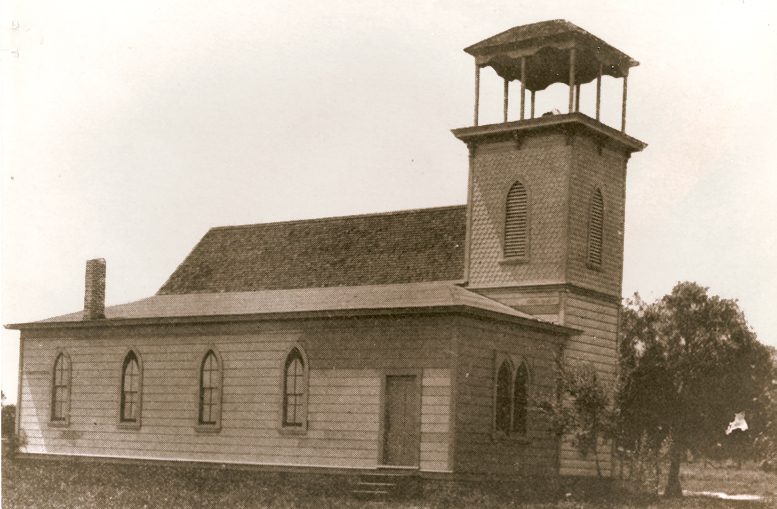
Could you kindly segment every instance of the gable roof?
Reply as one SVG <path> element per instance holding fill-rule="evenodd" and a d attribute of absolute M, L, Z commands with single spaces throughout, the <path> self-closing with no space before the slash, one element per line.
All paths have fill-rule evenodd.
<path fill-rule="evenodd" d="M 459 280 L 463 278 L 466 223 L 466 205 L 457 206 L 309 220 L 211 228 L 160 289 L 156 295 L 177 295 L 199 293 L 242 292 L 290 289 L 393 284 Z"/>
<path fill-rule="evenodd" d="M 9 328 L 36 328 L 69 324 L 80 326 L 116 325 L 120 322 L 151 322 L 159 320 L 176 321 L 235 318 L 240 317 L 273 319 L 286 317 L 347 316 L 358 314 L 406 313 L 432 311 L 464 311 L 518 322 L 524 325 L 566 335 L 580 331 L 544 321 L 449 282 L 425 282 L 404 284 L 260 291 L 256 292 L 206 293 L 178 295 L 157 295 L 129 303 L 107 307 L 104 320 L 84 320 L 82 311 L 25 324 L 12 324 Z"/>

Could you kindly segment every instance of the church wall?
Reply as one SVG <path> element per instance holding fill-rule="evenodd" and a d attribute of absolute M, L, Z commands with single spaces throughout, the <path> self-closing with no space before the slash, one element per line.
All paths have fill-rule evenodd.
<path fill-rule="evenodd" d="M 89 328 L 23 332 L 24 361 L 21 394 L 21 427 L 28 440 L 27 453 L 41 453 L 271 465 L 371 468 L 378 466 L 381 439 L 381 377 L 395 369 L 416 369 L 422 376 L 420 469 L 448 471 L 450 385 L 450 354 L 449 329 L 439 323 L 440 317 L 409 317 L 389 319 L 327 320 L 187 326 L 143 326 L 124 328 Z M 303 346 L 309 361 L 308 402 L 308 429 L 304 435 L 291 435 L 280 432 L 281 373 L 286 354 L 295 345 Z M 217 432 L 196 431 L 198 403 L 199 365 L 207 349 L 216 347 L 224 364 L 221 430 Z M 120 370 L 128 348 L 134 348 L 141 358 L 143 374 L 141 426 L 138 430 L 118 428 Z M 52 366 L 59 351 L 67 351 L 71 361 L 70 424 L 64 428 L 49 426 Z"/>
<path fill-rule="evenodd" d="M 548 334 L 507 325 L 497 325 L 473 319 L 462 319 L 456 338 L 457 364 L 455 371 L 455 439 L 454 468 L 457 473 L 505 476 L 554 476 L 557 472 L 557 442 L 549 431 L 547 420 L 535 407 L 536 402 L 555 399 L 555 363 L 560 347 L 560 339 Z M 529 416 L 526 436 L 498 437 L 494 432 L 494 411 L 496 360 L 498 354 L 508 355 L 516 367 L 523 361 L 529 369 Z"/>

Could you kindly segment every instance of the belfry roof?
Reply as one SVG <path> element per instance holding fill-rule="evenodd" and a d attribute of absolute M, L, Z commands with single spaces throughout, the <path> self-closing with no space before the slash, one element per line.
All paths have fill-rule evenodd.
<path fill-rule="evenodd" d="M 568 83 L 570 71 L 570 51 L 574 48 L 576 52 L 575 83 L 582 84 L 591 82 L 598 76 L 600 65 L 602 74 L 620 78 L 628 74 L 629 67 L 639 66 L 639 62 L 585 30 L 563 19 L 559 19 L 515 27 L 470 46 L 463 50 L 475 57 L 478 66 L 491 66 L 499 76 L 510 81 L 522 79 L 522 58 L 526 63 L 526 89 L 534 91 L 543 90 L 553 83 Z"/>

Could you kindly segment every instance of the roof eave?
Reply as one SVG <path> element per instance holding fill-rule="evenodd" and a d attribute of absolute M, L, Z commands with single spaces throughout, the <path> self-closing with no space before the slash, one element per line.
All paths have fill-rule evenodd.
<path fill-rule="evenodd" d="M 167 317 L 125 318 L 110 318 L 95 320 L 88 320 L 49 322 L 33 322 L 4 325 L 6 329 L 17 330 L 39 330 L 89 328 L 120 327 L 143 325 L 180 325 L 196 323 L 225 323 L 255 321 L 278 321 L 387 316 L 430 314 L 466 314 L 506 322 L 514 323 L 532 329 L 563 336 L 582 334 L 581 330 L 535 319 L 526 318 L 466 305 L 439 306 L 399 308 L 384 308 L 283 312 L 221 315 L 202 315 Z"/>

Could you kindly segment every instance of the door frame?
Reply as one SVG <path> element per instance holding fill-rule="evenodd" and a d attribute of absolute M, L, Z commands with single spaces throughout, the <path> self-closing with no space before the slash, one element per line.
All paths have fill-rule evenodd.
<path fill-rule="evenodd" d="M 382 468 L 399 468 L 416 469 L 420 468 L 420 452 L 422 436 L 421 430 L 422 414 L 422 385 L 423 369 L 419 368 L 410 368 L 406 369 L 386 369 L 380 371 L 381 382 L 380 399 L 379 434 L 380 440 L 378 446 L 378 465 Z M 386 393 L 387 383 L 387 378 L 391 376 L 415 376 L 415 383 L 418 396 L 418 401 L 416 410 L 418 417 L 419 434 L 418 447 L 418 465 L 408 466 L 386 465 L 385 451 L 386 449 L 386 441 L 388 438 L 386 426 L 387 410 L 387 397 Z"/>

